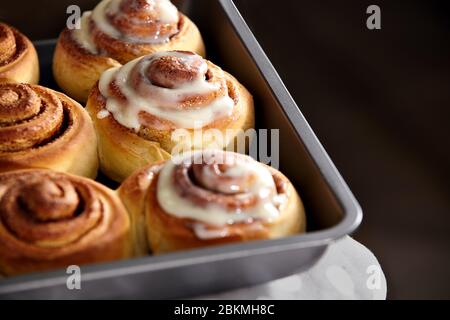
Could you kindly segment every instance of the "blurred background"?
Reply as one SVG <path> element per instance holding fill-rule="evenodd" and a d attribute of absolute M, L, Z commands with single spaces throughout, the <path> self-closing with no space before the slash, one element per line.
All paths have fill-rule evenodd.
<path fill-rule="evenodd" d="M 450 298 L 450 92 L 450 1 L 381 1 L 349 0 L 342 2 L 327 0 L 235 0 L 236 4 L 299 106 L 362 206 L 365 214 L 363 224 L 354 237 L 371 249 L 380 260 L 388 280 L 388 298 L 398 299 L 421 298 Z M 0 20 L 13 24 L 34 40 L 56 37 L 65 23 L 64 9 L 70 4 L 79 4 L 83 10 L 92 9 L 97 0 L 42 1 L 3 1 L 0 5 Z M 366 29 L 367 6 L 377 4 L 381 9 L 381 30 Z M 42 17 L 53 21 L 48 24 L 42 23 Z"/>
<path fill-rule="evenodd" d="M 365 214 L 362 226 L 355 235 L 356 239 L 370 248 L 379 259 L 387 276 L 389 298 L 450 298 L 450 88 L 450 1 L 361 1 L 286 0 L 271 4 L 267 1 L 237 0 L 237 5 L 290 91 L 297 103 L 359 201 Z M 381 8 L 381 30 L 372 31 L 366 28 L 366 8 L 375 3 Z"/>

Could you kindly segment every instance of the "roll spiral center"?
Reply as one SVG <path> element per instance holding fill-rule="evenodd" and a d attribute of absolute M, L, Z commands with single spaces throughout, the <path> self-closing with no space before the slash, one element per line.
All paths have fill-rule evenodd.
<path fill-rule="evenodd" d="M 72 217 L 75 213 L 79 202 L 79 198 L 74 187 L 67 181 L 64 180 L 58 181 L 48 179 L 30 183 L 22 187 L 22 193 L 19 198 L 21 202 L 33 216 L 36 219 L 40 221 L 47 221 L 63 219 Z"/>

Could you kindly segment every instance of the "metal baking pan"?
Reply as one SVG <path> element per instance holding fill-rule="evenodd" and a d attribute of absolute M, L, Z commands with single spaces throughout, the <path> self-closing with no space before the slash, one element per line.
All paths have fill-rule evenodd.
<path fill-rule="evenodd" d="M 256 108 L 257 128 L 280 129 L 280 170 L 288 176 L 297 188 L 305 204 L 308 222 L 308 233 L 287 238 L 221 246 L 170 254 L 140 258 L 103 264 L 82 266 L 81 290 L 68 290 L 66 285 L 67 277 L 65 270 L 32 274 L 0 280 L 0 298 L 76 299 L 107 298 L 186 298 L 191 296 L 222 291 L 239 287 L 257 284 L 292 274 L 310 268 L 323 254 L 331 242 L 353 232 L 361 222 L 362 212 L 357 202 L 286 89 L 273 67 L 231 0 L 197 0 L 193 1 L 174 1 L 178 7 L 196 22 L 204 36 L 208 52 L 208 58 L 236 76 L 254 95 Z M 41 84 L 57 89 L 51 74 L 51 63 L 55 40 L 35 41 L 41 63 Z"/>

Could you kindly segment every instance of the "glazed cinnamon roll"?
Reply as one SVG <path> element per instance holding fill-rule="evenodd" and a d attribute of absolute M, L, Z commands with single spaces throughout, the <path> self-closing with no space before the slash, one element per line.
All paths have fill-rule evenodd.
<path fill-rule="evenodd" d="M 171 154 L 193 149 L 212 148 L 226 148 L 233 143 L 239 133 L 254 126 L 254 110 L 252 96 L 236 79 L 214 64 L 191 52 L 173 51 L 156 53 L 136 59 L 119 68 L 112 68 L 103 73 L 98 85 L 92 91 L 87 104 L 87 109 L 93 120 L 99 140 L 99 151 L 101 170 L 115 181 L 122 181 L 134 171 L 147 164 L 168 159 Z"/>
<path fill-rule="evenodd" d="M 205 150 L 179 155 L 163 163 L 151 165 L 134 173 L 120 186 L 118 193 L 130 213 L 136 253 L 143 254 L 150 248 L 156 254 L 184 249 L 251 240 L 279 238 L 299 233 L 305 231 L 306 223 L 304 210 L 301 199 L 293 186 L 285 176 L 278 171 L 241 154 L 216 150 Z"/>
<path fill-rule="evenodd" d="M 89 179 L 46 170 L 21 170 L 0 174 L 0 273 L 7 275 L 13 275 L 83 264 L 115 260 L 130 257 L 132 253 L 129 216 L 115 193 L 103 186 Z"/>
<path fill-rule="evenodd" d="M 204 44 L 198 29 L 192 21 L 181 13 L 177 9 L 169 0 L 102 0 L 93 11 L 85 12 L 81 19 L 80 28 L 71 30 L 66 28 L 61 34 L 55 52 L 53 64 L 54 77 L 61 88 L 71 97 L 81 102 L 85 102 L 92 87 L 106 69 L 124 64 L 138 57 L 155 52 L 169 50 L 186 50 L 193 51 L 201 55 L 205 54 Z"/>
<path fill-rule="evenodd" d="M 88 113 L 76 102 L 62 94 L 40 86 L 25 84 L 0 84 L 0 172 L 26 168 L 48 168 L 93 178 L 96 176 L 98 168 L 97 143 L 96 135 Z"/>
<path fill-rule="evenodd" d="M 10 82 L 15 83 L 26 83 L 37 84 L 39 80 L 39 65 L 37 53 L 33 45 L 27 37 L 14 28 L 0 22 L 0 83 Z"/>

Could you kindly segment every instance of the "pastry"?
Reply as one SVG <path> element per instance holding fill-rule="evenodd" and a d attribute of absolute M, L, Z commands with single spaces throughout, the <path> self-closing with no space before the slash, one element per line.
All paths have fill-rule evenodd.
<path fill-rule="evenodd" d="M 99 153 L 101 170 L 109 177 L 119 182 L 144 165 L 168 159 L 171 155 L 192 149 L 213 148 L 228 148 L 233 145 L 237 135 L 254 126 L 254 109 L 252 96 L 235 78 L 214 64 L 191 52 L 178 51 L 156 53 L 133 60 L 122 67 L 110 69 L 103 73 L 98 84 L 93 89 L 88 100 L 87 109 L 91 116 L 99 139 Z"/>
<path fill-rule="evenodd" d="M 188 50 L 204 55 L 205 50 L 202 38 L 198 29 L 190 19 L 178 11 L 176 7 L 168 0 L 102 0 L 93 11 L 85 12 L 81 19 L 80 28 L 71 30 L 67 28 L 60 35 L 54 55 L 53 66 L 54 77 L 61 88 L 71 97 L 81 102 L 85 102 L 91 89 L 99 78 L 102 72 L 109 68 L 124 64 L 138 57 L 159 51 L 172 50 Z"/>
<path fill-rule="evenodd" d="M 35 49 L 30 40 L 16 29 L 12 27 L 0 22 L 0 83 L 7 83 L 11 82 L 16 83 L 26 83 L 37 84 L 39 80 L 39 66 L 38 57 Z"/>
<path fill-rule="evenodd" d="M 59 268 L 66 268 L 71 265 L 80 265 L 126 258 L 132 256 L 132 247 L 130 233 L 130 221 L 124 206 L 113 191 L 89 179 L 48 170 L 29 169 L 0 174 L 0 273 L 8 276 Z"/>
<path fill-rule="evenodd" d="M 48 168 L 93 178 L 97 175 L 98 166 L 97 145 L 96 135 L 89 115 L 78 103 L 62 94 L 38 85 L 22 84 L 0 84 L 0 172 L 26 168 Z"/>
<path fill-rule="evenodd" d="M 301 199 L 293 186 L 283 174 L 244 155 L 218 150 L 202 150 L 176 156 L 165 162 L 148 166 L 136 172 L 125 181 L 117 191 L 130 214 L 136 254 L 143 254 L 149 249 L 156 254 L 206 246 L 253 240 L 270 239 L 293 235 L 305 231 L 306 219 Z"/>

